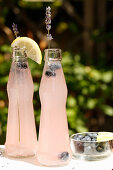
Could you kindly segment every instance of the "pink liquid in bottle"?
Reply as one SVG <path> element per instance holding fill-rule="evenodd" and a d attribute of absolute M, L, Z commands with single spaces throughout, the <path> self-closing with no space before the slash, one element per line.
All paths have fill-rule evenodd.
<path fill-rule="evenodd" d="M 69 163 L 69 162 L 71 158 L 71 152 L 69 138 L 66 111 L 67 88 L 66 84 L 60 60 L 61 60 L 61 53 L 59 49 L 47 49 L 49 50 L 45 50 L 45 64 L 42 77 L 39 91 L 41 103 L 41 112 L 40 125 L 38 143 L 38 148 L 37 157 L 40 163 L 44 165 L 50 166 L 59 165 L 63 165 Z"/>
<path fill-rule="evenodd" d="M 5 147 L 5 152 L 8 156 L 19 157 L 25 157 L 34 155 L 36 153 L 37 145 L 37 140 L 35 124 L 34 116 L 33 103 L 32 104 L 33 96 L 33 83 L 30 70 L 28 65 L 27 58 L 22 50 L 23 49 L 16 48 L 14 49 L 13 50 L 13 61 L 12 63 L 8 82 L 7 87 L 9 102 L 8 112 L 7 131 Z"/>

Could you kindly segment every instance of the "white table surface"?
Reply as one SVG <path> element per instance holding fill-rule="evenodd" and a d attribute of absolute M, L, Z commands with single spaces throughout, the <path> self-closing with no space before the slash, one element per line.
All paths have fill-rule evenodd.
<path fill-rule="evenodd" d="M 104 160 L 100 161 L 90 161 L 74 160 L 72 159 L 70 163 L 70 164 L 67 165 L 62 167 L 49 167 L 41 166 L 38 162 L 36 158 L 36 157 L 29 158 L 17 159 L 8 158 L 3 155 L 5 154 L 1 154 L 4 152 L 4 146 L 2 145 L 0 145 L 0 170 L 24 170 L 22 169 L 29 170 L 113 170 L 113 154 L 108 158 Z"/>

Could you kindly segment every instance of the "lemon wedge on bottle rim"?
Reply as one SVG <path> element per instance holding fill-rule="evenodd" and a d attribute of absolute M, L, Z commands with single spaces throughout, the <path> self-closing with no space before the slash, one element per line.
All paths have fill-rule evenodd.
<path fill-rule="evenodd" d="M 111 132 L 98 132 L 97 141 L 97 142 L 106 141 L 113 140 L 113 133 Z"/>
<path fill-rule="evenodd" d="M 26 37 L 18 37 L 12 42 L 11 46 L 12 48 L 17 47 L 21 48 L 25 47 L 26 48 L 27 56 L 39 64 L 41 64 L 42 58 L 41 50 L 40 49 L 38 45 L 35 41 L 30 38 Z"/>

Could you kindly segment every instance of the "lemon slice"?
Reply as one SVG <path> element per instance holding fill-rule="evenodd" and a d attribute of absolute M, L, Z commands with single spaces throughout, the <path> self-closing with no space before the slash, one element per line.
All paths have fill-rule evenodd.
<path fill-rule="evenodd" d="M 112 140 L 113 140 L 113 133 L 111 132 L 99 132 L 97 138 L 97 142 L 105 141 Z"/>
<path fill-rule="evenodd" d="M 15 48 L 13 47 L 18 47 L 22 48 L 25 47 L 27 51 L 27 56 L 36 62 L 40 64 L 41 64 L 42 58 L 41 51 L 38 45 L 35 41 L 30 38 L 26 37 L 18 37 L 12 42 L 11 47 Z"/>

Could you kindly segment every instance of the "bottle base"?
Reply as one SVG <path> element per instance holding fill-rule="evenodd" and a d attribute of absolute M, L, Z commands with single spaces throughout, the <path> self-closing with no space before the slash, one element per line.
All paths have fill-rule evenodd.
<path fill-rule="evenodd" d="M 58 167 L 63 166 L 67 166 L 65 165 L 69 164 L 70 160 L 71 160 L 71 156 L 68 155 L 67 159 L 66 156 L 64 160 L 59 157 L 59 153 L 58 156 L 54 155 L 49 155 L 45 154 L 41 155 L 37 153 L 37 159 L 40 164 L 44 166 L 54 167 L 58 166 L 56 167 L 60 166 Z"/>
<path fill-rule="evenodd" d="M 5 156 L 7 157 L 16 158 L 25 158 L 32 157 L 36 154 L 21 154 L 9 153 L 5 152 Z"/>
<path fill-rule="evenodd" d="M 48 163 L 43 161 L 42 162 L 39 158 L 38 161 L 42 166 L 51 167 L 62 167 L 68 165 L 70 161 L 65 163 L 64 162 L 62 163 L 55 162 L 53 163 L 54 162 L 50 163 L 52 162 Z"/>
<path fill-rule="evenodd" d="M 5 155 L 9 157 L 20 158 L 31 157 L 35 155 L 36 155 L 36 148 L 33 148 L 25 146 L 21 145 L 23 146 L 17 145 L 5 145 Z"/>

